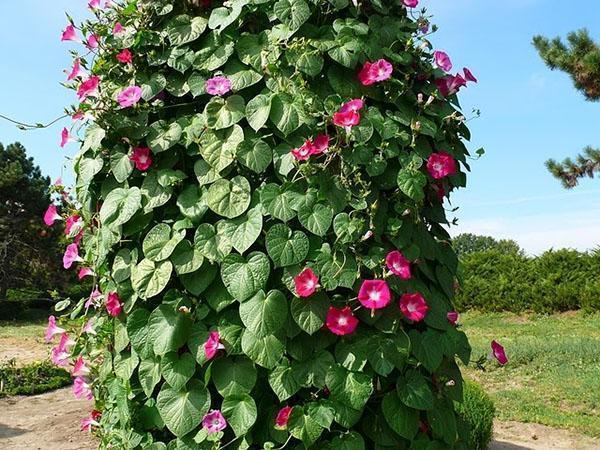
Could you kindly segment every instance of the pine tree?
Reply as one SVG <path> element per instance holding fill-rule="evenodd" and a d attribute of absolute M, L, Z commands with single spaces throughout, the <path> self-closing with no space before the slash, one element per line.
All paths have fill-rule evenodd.
<path fill-rule="evenodd" d="M 576 88 L 583 93 L 588 101 L 600 101 L 600 46 L 590 36 L 587 30 L 583 29 L 568 34 L 566 44 L 558 37 L 551 40 L 542 36 L 534 36 L 533 43 L 542 58 L 552 70 L 558 69 L 570 74 Z M 595 172 L 600 171 L 600 150 L 590 147 L 586 147 L 583 152 L 574 159 L 568 158 L 561 162 L 551 159 L 546 162 L 547 168 L 554 176 L 562 181 L 565 187 L 570 188 L 577 186 L 579 178 L 588 177 L 593 177 Z"/>

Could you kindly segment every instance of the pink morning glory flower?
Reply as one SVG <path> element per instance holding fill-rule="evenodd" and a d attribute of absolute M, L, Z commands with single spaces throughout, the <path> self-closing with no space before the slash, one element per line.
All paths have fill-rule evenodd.
<path fill-rule="evenodd" d="M 308 297 L 312 295 L 316 290 L 318 286 L 319 280 L 311 268 L 305 268 L 300 274 L 294 277 L 294 281 L 296 293 L 299 297 Z"/>
<path fill-rule="evenodd" d="M 88 334 L 95 335 L 97 334 L 93 326 L 94 325 L 94 321 L 93 319 L 89 319 L 84 325 L 82 329 L 82 333 Z"/>
<path fill-rule="evenodd" d="M 504 347 L 497 342 L 498 341 L 493 340 L 491 343 L 492 353 L 494 358 L 498 361 L 500 365 L 505 365 L 508 363 L 508 359 L 506 355 Z"/>
<path fill-rule="evenodd" d="M 374 310 L 386 307 L 391 302 L 391 294 L 386 281 L 382 280 L 364 280 L 360 288 L 358 295 L 358 299 L 363 306 L 369 309 Z"/>
<path fill-rule="evenodd" d="M 114 27 L 113 30 L 113 35 L 116 36 L 123 33 L 125 30 L 121 23 L 117 22 Z"/>
<path fill-rule="evenodd" d="M 359 323 L 358 319 L 354 316 L 352 311 L 349 306 L 339 309 L 331 306 L 328 311 L 326 318 L 326 327 L 333 333 L 340 336 L 351 334 L 355 331 Z"/>
<path fill-rule="evenodd" d="M 74 379 L 73 388 L 73 393 L 76 398 L 81 399 L 93 400 L 93 393 L 90 385 L 86 382 L 85 378 L 79 376 Z"/>
<path fill-rule="evenodd" d="M 293 149 L 291 152 L 295 159 L 299 161 L 303 161 L 308 160 L 310 156 L 317 155 L 321 154 L 327 150 L 329 146 L 329 136 L 325 134 L 319 134 L 314 140 L 310 139 L 306 140 L 304 144 L 301 147 Z"/>
<path fill-rule="evenodd" d="M 423 296 L 419 293 L 406 293 L 401 296 L 400 303 L 400 309 L 406 318 L 412 321 L 417 322 L 422 321 L 425 317 L 429 308 Z"/>
<path fill-rule="evenodd" d="M 151 166 L 153 161 L 151 156 L 151 152 L 149 148 L 143 147 L 138 147 L 133 149 L 133 153 L 129 156 L 130 160 L 134 162 L 137 169 L 141 171 L 147 171 Z"/>
<path fill-rule="evenodd" d="M 87 38 L 86 45 L 89 49 L 97 49 L 99 46 L 99 38 L 96 34 L 92 34 Z"/>
<path fill-rule="evenodd" d="M 386 264 L 389 270 L 395 275 L 399 277 L 404 280 L 407 280 L 411 278 L 411 262 L 400 252 L 396 250 L 389 253 L 386 257 Z"/>
<path fill-rule="evenodd" d="M 90 0 L 88 4 L 88 7 L 91 9 L 99 9 L 101 6 L 101 1 L 99 0 Z"/>
<path fill-rule="evenodd" d="M 442 70 L 446 72 L 449 72 L 452 68 L 452 63 L 450 57 L 445 52 L 441 51 L 435 51 L 434 53 L 434 57 L 435 65 Z"/>
<path fill-rule="evenodd" d="M 73 80 L 82 74 L 80 59 L 78 58 L 77 57 L 74 61 L 71 71 L 68 74 L 67 81 L 71 81 Z"/>
<path fill-rule="evenodd" d="M 435 179 L 440 179 L 450 175 L 454 175 L 457 171 L 456 162 L 452 156 L 446 152 L 440 150 L 440 152 L 431 154 L 427 161 L 427 169 L 430 175 Z"/>
<path fill-rule="evenodd" d="M 81 268 L 78 273 L 78 279 L 81 280 L 86 277 L 89 276 L 93 276 L 95 275 L 94 271 L 90 268 L 84 267 L 85 268 Z"/>
<path fill-rule="evenodd" d="M 61 334 L 61 338 L 58 345 L 52 349 L 51 354 L 51 360 L 55 365 L 63 367 L 67 365 L 70 357 L 69 348 L 75 342 L 71 340 L 66 332 Z"/>
<path fill-rule="evenodd" d="M 349 132 L 352 126 L 355 126 L 359 124 L 361 118 L 359 112 L 364 106 L 364 103 L 362 99 L 354 99 L 342 105 L 339 111 L 333 115 L 333 123 L 338 126 L 345 128 Z"/>
<path fill-rule="evenodd" d="M 84 222 L 82 218 L 77 214 L 73 214 L 67 218 L 65 222 L 65 235 L 69 237 L 73 237 L 79 234 L 83 228 Z"/>
<path fill-rule="evenodd" d="M 43 219 L 45 224 L 49 227 L 53 225 L 55 221 L 60 220 L 62 220 L 62 217 L 58 214 L 57 209 L 57 208 L 54 204 L 50 204 L 47 209 L 44 215 Z"/>
<path fill-rule="evenodd" d="M 471 82 L 477 83 L 477 80 L 472 73 L 468 68 L 463 68 L 464 78 L 466 81 Z"/>
<path fill-rule="evenodd" d="M 466 80 L 459 74 L 455 75 L 448 75 L 444 78 L 436 79 L 435 82 L 442 96 L 447 97 L 456 94 L 460 89 L 462 87 L 466 86 Z"/>
<path fill-rule="evenodd" d="M 310 145 L 309 144 L 308 146 L 306 142 L 302 146 L 291 150 L 291 152 L 295 159 L 299 161 L 305 161 L 309 159 L 312 153 L 312 149 Z"/>
<path fill-rule="evenodd" d="M 459 313 L 456 311 L 449 311 L 447 314 L 447 318 L 448 322 L 454 326 L 456 326 L 458 322 L 459 318 Z"/>
<path fill-rule="evenodd" d="M 209 336 L 203 347 L 205 356 L 207 360 L 211 360 L 215 357 L 218 351 L 225 348 L 220 341 L 220 335 L 218 331 L 213 331 L 209 333 Z"/>
<path fill-rule="evenodd" d="M 205 88 L 207 93 L 211 95 L 223 95 L 230 91 L 232 87 L 232 83 L 227 77 L 223 76 L 216 76 L 209 79 L 205 82 Z"/>
<path fill-rule="evenodd" d="M 82 356 L 80 356 L 76 359 L 72 372 L 72 376 L 75 377 L 80 377 L 84 376 L 89 375 L 90 371 L 90 369 L 85 361 Z"/>
<path fill-rule="evenodd" d="M 384 59 L 381 59 L 374 62 L 365 62 L 365 63 L 358 76 L 362 85 L 367 86 L 387 80 L 392 77 L 393 67 L 391 63 Z"/>
<path fill-rule="evenodd" d="M 86 310 L 90 308 L 90 307 L 94 307 L 95 308 L 99 306 L 102 299 L 102 294 L 98 288 L 98 286 L 95 286 L 90 295 L 84 306 Z"/>
<path fill-rule="evenodd" d="M 75 243 L 68 245 L 63 256 L 63 267 L 66 269 L 70 269 L 75 262 L 79 262 L 84 260 L 79 256 L 78 249 L 78 245 Z"/>
<path fill-rule="evenodd" d="M 132 52 L 128 49 L 124 49 L 119 53 L 117 54 L 116 59 L 120 62 L 124 64 L 131 64 L 133 61 L 133 56 Z"/>
<path fill-rule="evenodd" d="M 78 40 L 75 28 L 73 25 L 68 25 L 62 33 L 61 37 L 61 41 L 78 41 Z"/>
<path fill-rule="evenodd" d="M 208 434 L 212 434 L 217 433 L 223 430 L 227 427 L 227 423 L 222 413 L 218 410 L 211 410 L 203 417 L 202 422 L 202 427 L 206 430 Z"/>
<path fill-rule="evenodd" d="M 101 417 L 102 415 L 100 411 L 94 410 L 93 410 L 88 417 L 85 418 L 81 420 L 81 430 L 85 432 L 90 432 L 92 427 L 93 426 L 97 427 L 100 425 L 98 421 Z"/>
<path fill-rule="evenodd" d="M 90 76 L 89 78 L 81 83 L 77 91 L 78 96 L 80 101 L 84 101 L 88 97 L 97 95 L 100 82 L 100 76 Z"/>
<path fill-rule="evenodd" d="M 418 6 L 419 0 L 403 0 L 403 4 L 408 7 L 413 8 L 417 6 Z"/>
<path fill-rule="evenodd" d="M 107 297 L 106 302 L 106 309 L 110 316 L 115 317 L 119 316 L 122 311 L 122 305 L 121 300 L 116 292 L 110 292 Z"/>
<path fill-rule="evenodd" d="M 330 137 L 326 134 L 319 134 L 312 142 L 312 155 L 318 155 L 323 153 L 328 150 L 329 146 Z"/>
<path fill-rule="evenodd" d="M 129 86 L 121 91 L 118 95 L 117 100 L 121 107 L 125 108 L 133 106 L 139 102 L 141 98 L 142 94 L 142 89 L 137 86 Z"/>
<path fill-rule="evenodd" d="M 281 408 L 278 413 L 275 420 L 275 429 L 279 430 L 283 430 L 287 429 L 288 424 L 291 414 L 294 408 L 290 406 L 286 406 Z"/>
<path fill-rule="evenodd" d="M 45 334 L 45 342 L 48 343 L 53 340 L 54 336 L 58 334 L 62 334 L 66 332 L 65 331 L 64 329 L 56 325 L 56 320 L 55 316 L 51 315 L 48 319 L 48 323 Z"/>
<path fill-rule="evenodd" d="M 61 132 L 61 138 L 60 147 L 63 148 L 70 142 L 74 140 L 70 134 L 69 130 L 65 127 Z"/>

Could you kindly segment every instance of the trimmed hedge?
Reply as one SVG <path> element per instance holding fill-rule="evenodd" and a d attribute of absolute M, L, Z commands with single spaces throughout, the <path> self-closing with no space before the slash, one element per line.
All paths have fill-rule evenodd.
<path fill-rule="evenodd" d="M 483 450 L 487 449 L 493 434 L 493 421 L 495 414 L 495 408 L 491 399 L 480 386 L 473 382 L 465 381 L 463 388 L 463 403 L 457 404 L 457 411 L 459 415 L 466 424 L 469 430 L 467 436 L 467 448 L 470 450 Z"/>
<path fill-rule="evenodd" d="M 600 254 L 595 252 L 587 253 L 566 249 L 548 251 L 537 257 L 528 257 L 517 252 L 507 253 L 493 249 L 461 255 L 462 273 L 460 288 L 456 298 L 456 306 L 461 310 L 475 309 L 483 311 L 506 311 L 521 312 L 527 310 L 543 313 L 557 312 L 578 309 L 593 311 L 600 310 Z"/>
<path fill-rule="evenodd" d="M 14 359 L 0 366 L 0 397 L 15 395 L 34 395 L 57 389 L 71 384 L 71 378 L 69 373 L 63 369 L 55 367 L 49 361 L 37 362 L 21 367 L 17 367 Z"/>

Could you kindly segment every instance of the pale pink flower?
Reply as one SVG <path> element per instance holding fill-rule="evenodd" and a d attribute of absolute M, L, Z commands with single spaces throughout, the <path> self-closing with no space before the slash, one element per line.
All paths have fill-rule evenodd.
<path fill-rule="evenodd" d="M 62 130 L 61 134 L 61 138 L 60 147 L 63 148 L 70 142 L 72 142 L 74 139 L 71 135 L 68 129 L 66 127 Z"/>
<path fill-rule="evenodd" d="M 442 70 L 446 72 L 449 72 L 452 68 L 452 63 L 450 58 L 447 53 L 446 53 L 442 51 L 435 51 L 434 53 L 434 57 L 435 65 Z"/>
<path fill-rule="evenodd" d="M 75 28 L 73 25 L 68 25 L 62 33 L 61 37 L 61 41 L 78 41 L 78 40 Z"/>
<path fill-rule="evenodd" d="M 230 91 L 232 87 L 232 83 L 227 77 L 223 76 L 217 76 L 207 80 L 205 83 L 205 88 L 207 93 L 211 95 L 223 95 Z"/>
<path fill-rule="evenodd" d="M 218 410 L 212 410 L 203 417 L 202 422 L 202 427 L 206 430 L 208 434 L 212 434 L 217 433 L 221 431 L 227 427 L 227 423 L 222 413 Z"/>
<path fill-rule="evenodd" d="M 278 413 L 275 420 L 275 429 L 279 430 L 283 430 L 287 429 L 288 424 L 291 414 L 294 408 L 290 406 L 286 406 L 281 408 Z"/>
<path fill-rule="evenodd" d="M 81 430 L 85 432 L 90 432 L 92 427 L 93 426 L 97 427 L 100 426 L 99 421 L 102 415 L 101 411 L 93 410 L 88 417 L 85 418 L 81 420 Z"/>
<path fill-rule="evenodd" d="M 57 208 L 54 204 L 50 204 L 47 209 L 44 215 L 44 223 L 49 227 L 53 225 L 55 221 L 60 220 L 62 220 L 62 216 L 58 215 Z"/>
<path fill-rule="evenodd" d="M 213 331 L 209 333 L 209 336 L 203 347 L 205 356 L 207 360 L 211 360 L 215 357 L 218 351 L 225 348 L 220 341 L 220 335 L 218 331 Z"/>
<path fill-rule="evenodd" d="M 333 333 L 340 336 L 351 334 L 355 331 L 359 323 L 358 319 L 354 316 L 350 307 L 349 306 L 339 309 L 331 306 L 328 311 L 326 318 L 326 327 Z"/>
<path fill-rule="evenodd" d="M 429 308 L 423 296 L 419 293 L 406 293 L 401 296 L 400 303 L 399 305 L 401 310 L 405 317 L 414 322 L 419 322 L 423 320 L 428 312 Z"/>
<path fill-rule="evenodd" d="M 508 359 L 506 355 L 504 347 L 497 342 L 498 341 L 493 340 L 491 343 L 492 353 L 494 358 L 498 361 L 500 365 L 505 365 L 508 363 Z"/>
<path fill-rule="evenodd" d="M 71 81 L 78 77 L 82 74 L 81 64 L 79 58 L 75 58 L 71 71 L 69 72 L 68 73 L 67 81 Z"/>
<path fill-rule="evenodd" d="M 73 214 L 67 218 L 65 222 L 65 234 L 70 237 L 77 236 L 83 228 L 84 222 L 82 218 L 77 214 Z"/>
<path fill-rule="evenodd" d="M 392 76 L 393 70 L 393 65 L 383 58 L 374 62 L 365 62 L 365 63 L 358 76 L 362 85 L 367 86 L 380 82 L 388 80 Z"/>
<path fill-rule="evenodd" d="M 359 290 L 358 299 L 363 306 L 369 309 L 373 310 L 385 308 L 391 302 L 391 294 L 386 281 L 382 280 L 364 280 Z"/>
<path fill-rule="evenodd" d="M 99 39 L 98 35 L 94 34 L 92 34 L 87 38 L 86 45 L 90 50 L 96 49 L 99 47 Z"/>
<path fill-rule="evenodd" d="M 129 156 L 130 160 L 134 162 L 137 169 L 141 171 L 147 171 L 151 167 L 153 160 L 151 156 L 151 150 L 146 147 L 138 147 L 133 149 L 133 153 Z"/>
<path fill-rule="evenodd" d="M 86 277 L 89 276 L 93 276 L 95 275 L 94 271 L 90 268 L 86 267 L 84 267 L 80 269 L 78 273 L 78 279 L 81 280 Z"/>
<path fill-rule="evenodd" d="M 389 253 L 386 258 L 386 264 L 389 270 L 395 275 L 399 277 L 404 280 L 407 280 L 411 278 L 411 262 L 400 252 L 396 250 Z"/>
<path fill-rule="evenodd" d="M 436 153 L 432 153 L 429 157 L 427 161 L 427 169 L 430 175 L 435 179 L 440 179 L 450 175 L 454 175 L 457 171 L 456 162 L 452 156 L 446 152 L 442 151 Z"/>
<path fill-rule="evenodd" d="M 101 6 L 101 1 L 99 0 L 90 0 L 88 4 L 88 7 L 91 9 L 99 9 Z"/>
<path fill-rule="evenodd" d="M 123 27 L 121 23 L 117 22 L 114 27 L 113 30 L 113 35 L 116 36 L 125 32 L 125 28 Z"/>
<path fill-rule="evenodd" d="M 95 75 L 90 77 L 81 83 L 77 91 L 78 96 L 80 101 L 84 101 L 87 97 L 91 96 L 95 96 L 98 94 L 98 90 L 100 82 L 100 77 Z"/>
<path fill-rule="evenodd" d="M 117 99 L 118 102 L 121 107 L 126 108 L 133 106 L 139 102 L 142 96 L 142 89 L 137 86 L 129 86 L 124 89 L 118 94 Z"/>
<path fill-rule="evenodd" d="M 102 294 L 98 288 L 98 286 L 95 286 L 90 295 L 84 306 L 86 310 L 90 308 L 91 307 L 97 308 L 100 304 L 103 297 Z"/>
<path fill-rule="evenodd" d="M 91 386 L 87 383 L 85 378 L 79 376 L 74 379 L 73 388 L 73 393 L 76 398 L 81 399 L 93 400 L 93 393 L 91 389 Z"/>
<path fill-rule="evenodd" d="M 107 297 L 106 302 L 106 309 L 110 316 L 115 317 L 119 316 L 122 311 L 122 303 L 120 298 L 116 292 L 110 292 Z"/>
<path fill-rule="evenodd" d="M 66 269 L 70 269 L 75 262 L 80 262 L 84 260 L 79 256 L 78 249 L 78 244 L 74 243 L 67 246 L 66 250 L 63 256 L 63 267 Z"/>
<path fill-rule="evenodd" d="M 91 335 L 95 335 L 97 334 L 93 326 L 94 324 L 94 319 L 89 319 L 84 325 L 82 329 L 82 333 L 90 334 Z"/>
<path fill-rule="evenodd" d="M 120 62 L 124 64 L 131 64 L 133 61 L 133 56 L 132 52 L 128 49 L 123 49 L 122 51 L 117 54 L 116 59 Z"/>
<path fill-rule="evenodd" d="M 48 343 L 53 340 L 53 337 L 58 334 L 62 334 L 66 332 L 65 331 L 64 329 L 56 325 L 56 320 L 55 316 L 51 315 L 48 319 L 48 325 L 45 334 L 45 342 Z"/>
<path fill-rule="evenodd" d="M 72 370 L 72 376 L 75 377 L 81 377 L 89 375 L 90 371 L 90 369 L 85 361 L 82 356 L 79 356 L 76 360 L 74 364 L 74 366 Z"/>
<path fill-rule="evenodd" d="M 312 295 L 316 290 L 318 286 L 319 280 L 311 268 L 305 268 L 300 274 L 294 277 L 294 281 L 296 293 L 299 297 L 308 297 Z"/>
<path fill-rule="evenodd" d="M 69 347 L 71 347 L 75 342 L 71 340 L 66 332 L 61 334 L 61 338 L 58 345 L 52 349 L 51 354 L 51 360 L 55 365 L 63 367 L 68 365 L 68 361 L 70 357 Z"/>

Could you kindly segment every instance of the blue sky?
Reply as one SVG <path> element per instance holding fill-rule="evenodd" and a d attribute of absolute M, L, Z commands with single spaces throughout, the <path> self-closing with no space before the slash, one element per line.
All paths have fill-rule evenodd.
<path fill-rule="evenodd" d="M 565 74 L 548 71 L 531 45 L 532 35 L 562 36 L 575 29 L 586 27 L 600 40 L 600 17 L 597 0 L 579 0 L 576 6 L 555 0 L 504 0 L 500 2 L 480 0 L 422 0 L 421 4 L 429 9 L 440 29 L 433 39 L 436 47 L 449 53 L 457 69 L 468 65 L 480 81 L 462 92 L 461 99 L 466 115 L 474 108 L 480 109 L 483 116 L 470 122 L 473 138 L 469 148 L 486 147 L 486 156 L 473 162 L 468 188 L 452 198 L 460 224 L 452 233 L 465 231 L 515 239 L 532 254 L 553 247 L 595 248 L 600 242 L 600 180 L 585 180 L 576 190 L 566 191 L 547 172 L 543 164 L 548 157 L 559 159 L 574 154 L 586 145 L 600 145 L 598 126 L 600 104 L 586 103 Z M 64 107 L 73 101 L 73 93 L 60 86 L 65 77 L 63 70 L 70 65 L 69 46 L 59 41 L 59 36 L 66 23 L 64 11 L 68 11 L 76 18 L 85 17 L 87 0 L 20 0 L 0 2 L 0 113 L 28 122 L 48 122 L 61 114 Z M 58 145 L 61 123 L 50 129 L 23 132 L 0 120 L 0 143 L 21 141 L 46 173 L 54 178 L 60 175 L 69 180 L 70 167 L 63 157 L 72 155 L 75 149 L 61 150 Z"/>

